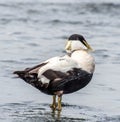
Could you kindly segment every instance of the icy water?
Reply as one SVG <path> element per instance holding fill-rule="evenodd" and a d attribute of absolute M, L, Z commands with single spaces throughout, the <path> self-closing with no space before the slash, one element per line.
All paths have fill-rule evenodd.
<path fill-rule="evenodd" d="M 0 122 L 60 122 L 120 122 L 120 0 L 85 0 L 82 3 L 81 0 L 67 0 L 61 1 L 63 0 L 0 0 Z M 76 33 L 84 35 L 86 39 L 91 45 L 95 51 L 93 54 L 96 60 L 96 68 L 94 76 L 92 80 L 88 86 L 81 90 L 72 94 L 63 96 L 63 109 L 61 112 L 53 111 L 48 107 L 52 100 L 52 97 L 44 94 L 39 91 L 31 86 L 27 84 L 20 79 L 15 78 L 12 72 L 15 70 L 19 70 L 23 69 L 27 67 L 33 66 L 53 56 L 64 55 L 64 47 L 67 37 L 74 33 Z"/>

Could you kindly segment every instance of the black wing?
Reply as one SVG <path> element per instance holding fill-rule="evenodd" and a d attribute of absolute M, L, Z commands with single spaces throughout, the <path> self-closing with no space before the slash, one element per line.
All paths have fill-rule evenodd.
<path fill-rule="evenodd" d="M 67 72 L 67 74 L 70 74 L 68 75 L 67 75 L 61 79 L 56 81 L 51 81 L 51 83 L 49 85 L 49 89 L 53 92 L 59 91 L 63 90 L 64 93 L 71 93 L 76 91 L 82 88 L 88 84 L 92 77 L 92 74 L 89 73 L 80 69 L 75 68 L 72 70 Z"/>

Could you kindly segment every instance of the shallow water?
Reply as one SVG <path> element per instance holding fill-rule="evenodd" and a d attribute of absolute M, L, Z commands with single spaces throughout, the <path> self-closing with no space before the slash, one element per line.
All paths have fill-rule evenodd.
<path fill-rule="evenodd" d="M 46 2 L 43 0 L 5 0 L 0 2 L 0 70 L 0 122 L 34 122 L 45 121 L 49 122 L 53 121 L 72 122 L 70 121 L 76 122 L 80 121 L 86 122 L 93 121 L 104 122 L 108 121 L 113 122 L 113 121 L 118 122 L 120 121 L 120 82 L 120 75 L 119 77 L 120 69 L 120 41 L 119 43 L 120 35 L 120 2 L 117 0 L 102 0 L 97 2 L 96 0 L 86 0 L 83 2 L 77 0 L 74 2 L 71 0 L 62 1 L 58 0 L 46 0 Z M 33 66 L 53 56 L 60 55 L 64 55 L 64 45 L 67 37 L 74 33 L 78 33 L 84 35 L 86 39 L 96 51 L 93 54 L 95 58 L 96 62 L 96 68 L 94 76 L 91 82 L 88 86 L 81 90 L 75 93 L 68 95 L 63 96 L 63 109 L 60 113 L 56 111 L 54 112 L 49 108 L 49 104 L 50 104 L 52 100 L 51 96 L 46 95 L 40 92 L 36 89 L 29 85 L 25 83 L 20 79 L 15 78 L 12 72 L 16 70 L 24 69 L 26 67 Z"/>

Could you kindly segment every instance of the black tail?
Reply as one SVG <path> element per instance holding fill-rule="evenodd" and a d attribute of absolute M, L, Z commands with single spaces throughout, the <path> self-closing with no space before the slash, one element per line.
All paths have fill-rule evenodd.
<path fill-rule="evenodd" d="M 30 73 L 26 70 L 22 71 L 17 71 L 13 72 L 13 74 L 17 74 L 19 77 L 20 78 L 24 80 L 26 82 L 31 84 L 37 80 L 37 74 L 35 73 Z"/>
<path fill-rule="evenodd" d="M 26 76 L 27 72 L 25 71 L 16 71 L 14 72 L 13 73 L 13 74 L 17 74 L 19 78 L 24 79 L 22 80 L 27 81 Z"/>
<path fill-rule="evenodd" d="M 42 82 L 38 81 L 37 75 L 39 74 L 35 73 L 28 73 L 30 72 L 25 70 L 23 71 L 17 71 L 13 72 L 13 74 L 17 74 L 19 77 L 20 78 L 24 80 L 26 82 L 30 84 L 38 89 L 41 89 L 41 83 Z"/>
<path fill-rule="evenodd" d="M 17 71 L 13 72 L 13 74 L 17 74 L 20 78 L 27 82 L 31 84 L 31 82 L 38 80 L 37 77 L 39 68 L 47 64 L 48 63 L 43 63 L 41 64 L 40 64 L 31 68 L 26 68 L 25 70 L 21 71 Z"/>

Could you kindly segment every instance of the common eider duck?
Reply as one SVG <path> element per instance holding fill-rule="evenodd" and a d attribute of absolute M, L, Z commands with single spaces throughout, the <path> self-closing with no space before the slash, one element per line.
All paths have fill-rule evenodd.
<path fill-rule="evenodd" d="M 45 61 L 38 65 L 31 68 L 26 68 L 25 70 L 21 71 L 15 71 L 14 74 L 16 74 L 22 79 L 26 82 L 32 85 L 38 89 L 42 92 L 46 94 L 54 96 L 53 97 L 53 101 L 50 107 L 54 110 L 58 110 L 61 111 L 62 107 L 61 103 L 63 94 L 67 94 L 75 92 L 86 86 L 90 81 L 93 75 L 94 70 L 95 68 L 95 64 L 94 59 L 90 54 L 90 53 L 92 50 L 91 46 L 90 46 L 82 35 L 76 34 L 74 34 L 69 37 L 65 47 L 66 53 L 66 55 L 64 56 L 59 56 L 51 58 Z M 58 104 L 56 101 L 56 95 L 58 98 Z"/>

